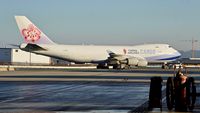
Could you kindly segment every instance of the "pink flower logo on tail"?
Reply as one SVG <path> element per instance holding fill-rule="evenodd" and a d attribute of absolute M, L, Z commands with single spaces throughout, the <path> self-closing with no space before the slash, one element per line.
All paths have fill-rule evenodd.
<path fill-rule="evenodd" d="M 41 32 L 34 26 L 31 24 L 30 24 L 27 29 L 23 29 L 22 32 L 23 37 L 24 35 L 25 40 L 29 42 L 29 41 L 34 42 L 40 39 Z"/>

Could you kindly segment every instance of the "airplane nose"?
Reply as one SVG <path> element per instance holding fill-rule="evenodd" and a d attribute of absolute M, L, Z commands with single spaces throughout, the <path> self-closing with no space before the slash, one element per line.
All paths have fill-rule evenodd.
<path fill-rule="evenodd" d="M 176 55 L 179 59 L 181 57 L 181 53 L 176 50 L 175 51 L 175 57 Z"/>
<path fill-rule="evenodd" d="M 178 56 L 181 57 L 181 53 L 177 51 Z"/>

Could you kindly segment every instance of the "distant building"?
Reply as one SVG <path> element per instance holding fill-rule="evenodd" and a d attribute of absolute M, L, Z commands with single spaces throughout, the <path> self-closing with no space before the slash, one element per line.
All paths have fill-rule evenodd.
<path fill-rule="evenodd" d="M 33 64 L 42 65 L 47 65 L 51 64 L 51 59 L 52 58 L 41 55 L 39 55 L 32 53 L 23 51 L 19 49 L 9 48 L 0 48 L 0 64 L 16 64 L 31 65 L 29 64 L 35 65 Z"/>

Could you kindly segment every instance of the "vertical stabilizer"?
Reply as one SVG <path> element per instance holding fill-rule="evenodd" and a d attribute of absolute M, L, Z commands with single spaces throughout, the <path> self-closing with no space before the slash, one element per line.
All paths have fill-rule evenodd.
<path fill-rule="evenodd" d="M 49 39 L 43 32 L 32 23 L 29 19 L 24 16 L 15 16 L 16 21 L 21 34 L 23 36 L 25 43 L 38 44 L 54 44 L 54 42 Z"/>

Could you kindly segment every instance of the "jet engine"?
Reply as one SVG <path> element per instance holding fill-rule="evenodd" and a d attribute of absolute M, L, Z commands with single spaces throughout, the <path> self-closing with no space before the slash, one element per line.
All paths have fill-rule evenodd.
<path fill-rule="evenodd" d="M 136 66 L 144 67 L 148 65 L 148 62 L 145 60 L 139 60 L 138 65 Z"/>
<path fill-rule="evenodd" d="M 139 62 L 137 58 L 127 58 L 126 61 L 127 61 L 127 65 L 138 65 L 138 61 Z"/>
<path fill-rule="evenodd" d="M 148 62 L 147 61 L 143 59 L 132 58 L 128 58 L 126 59 L 127 63 L 125 64 L 130 65 L 131 65 L 143 67 L 147 66 Z"/>

